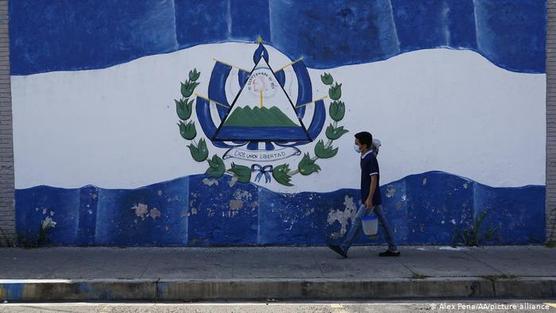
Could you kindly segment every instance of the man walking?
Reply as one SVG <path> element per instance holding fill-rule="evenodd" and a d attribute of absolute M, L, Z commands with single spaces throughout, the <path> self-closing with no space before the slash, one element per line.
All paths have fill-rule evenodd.
<path fill-rule="evenodd" d="M 384 252 L 379 253 L 379 256 L 399 256 L 400 254 L 394 241 L 393 234 L 383 212 L 381 197 L 379 186 L 380 176 L 379 168 L 375 153 L 373 153 L 373 136 L 368 132 L 360 132 L 355 135 L 355 151 L 361 154 L 361 158 L 360 162 L 361 168 L 361 199 L 362 203 L 352 221 L 351 226 L 345 237 L 343 242 L 339 245 L 329 245 L 329 248 L 347 259 L 347 253 L 353 241 L 357 236 L 361 230 L 361 218 L 367 213 L 374 211 L 385 232 L 385 238 L 388 244 L 388 249 Z"/>

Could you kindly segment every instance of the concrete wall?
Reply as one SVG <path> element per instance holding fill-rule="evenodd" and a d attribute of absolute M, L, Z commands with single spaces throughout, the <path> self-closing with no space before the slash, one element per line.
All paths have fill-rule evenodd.
<path fill-rule="evenodd" d="M 14 178 L 13 155 L 12 132 L 12 112 L 10 78 L 8 20 L 8 0 L 2 0 L 0 3 L 0 245 L 10 245 L 15 242 L 15 221 L 14 198 Z"/>
<path fill-rule="evenodd" d="M 499 1 L 437 1 L 425 6 L 409 1 L 378 1 L 374 4 L 334 5 L 313 1 L 295 3 L 257 0 L 248 8 L 233 0 L 200 4 L 194 10 L 183 1 L 146 2 L 127 8 L 125 2 L 113 2 L 110 7 L 93 8 L 80 5 L 23 0 L 11 3 L 11 59 L 17 231 L 23 242 L 35 242 L 47 234 L 49 242 L 62 245 L 193 245 L 322 244 L 342 237 L 358 204 L 358 157 L 352 150 L 354 132 L 368 129 L 383 142 L 379 156 L 384 204 L 399 244 L 447 244 L 465 241 L 475 221 L 484 218 L 479 236 L 485 244 L 525 244 L 545 241 L 545 177 L 550 168 L 546 146 L 551 121 L 546 109 L 545 40 L 546 9 L 541 2 Z M 253 105 L 244 101 L 243 91 L 259 88 L 248 77 L 265 77 L 264 101 L 273 102 L 296 126 L 287 131 L 252 125 L 226 132 L 225 121 L 234 106 Z M 263 61 L 271 70 L 266 74 L 252 68 Z M 260 34 L 263 44 L 255 43 Z"/>

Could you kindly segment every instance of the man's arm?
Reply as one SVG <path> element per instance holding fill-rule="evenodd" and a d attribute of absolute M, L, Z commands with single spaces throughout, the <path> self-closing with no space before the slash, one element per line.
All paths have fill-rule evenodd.
<path fill-rule="evenodd" d="M 370 190 L 369 195 L 365 202 L 365 206 L 368 208 L 372 208 L 374 204 L 372 202 L 373 196 L 377 186 L 377 174 L 371 174 L 371 179 Z"/>

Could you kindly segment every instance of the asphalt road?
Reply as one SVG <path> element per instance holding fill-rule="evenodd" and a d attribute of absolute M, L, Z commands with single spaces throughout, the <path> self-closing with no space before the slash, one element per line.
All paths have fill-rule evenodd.
<path fill-rule="evenodd" d="M 372 312 L 494 312 L 556 312 L 556 299 L 542 301 L 536 300 L 484 300 L 418 301 L 366 302 L 290 302 L 244 303 L 16 303 L 0 304 L 0 312 L 34 313 L 41 312 L 76 312 L 80 313 L 91 312 L 123 312 L 127 313 L 136 312 L 167 312 L 223 313 L 234 312 L 242 313 L 261 312 L 276 313 L 297 312 L 314 313 L 329 312 L 333 313 Z"/>

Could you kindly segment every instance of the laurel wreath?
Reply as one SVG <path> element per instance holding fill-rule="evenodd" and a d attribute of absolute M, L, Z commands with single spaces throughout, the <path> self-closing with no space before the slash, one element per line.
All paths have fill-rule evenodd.
<path fill-rule="evenodd" d="M 189 72 L 188 79 L 181 83 L 181 96 L 179 100 L 174 100 L 179 121 L 178 125 L 181 136 L 191 143 L 187 146 L 193 159 L 198 162 L 207 161 L 209 166 L 205 173 L 209 177 L 219 179 L 227 172 L 233 175 L 234 179 L 242 183 L 250 183 L 253 171 L 252 167 L 232 163 L 230 168 L 226 169 L 223 159 L 215 153 L 210 159 L 206 141 L 202 138 L 195 142 L 197 134 L 195 123 L 191 119 L 195 97 L 193 94 L 195 89 L 199 84 L 200 72 L 195 68 Z M 316 162 L 320 159 L 328 159 L 334 157 L 338 151 L 338 147 L 333 147 L 333 142 L 349 131 L 338 124 L 345 117 L 345 104 L 340 99 L 342 95 L 341 88 L 342 84 L 335 81 L 330 73 L 324 73 L 321 77 L 321 81 L 329 87 L 328 96 L 332 101 L 329 107 L 329 115 L 332 121 L 326 129 L 327 142 L 320 138 L 314 148 L 314 157 L 306 152 L 298 164 L 297 169 L 291 170 L 289 164 L 285 163 L 272 168 L 272 177 L 280 184 L 287 186 L 293 186 L 291 180 L 294 175 L 300 174 L 306 176 L 319 172 L 321 168 Z"/>

